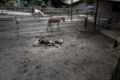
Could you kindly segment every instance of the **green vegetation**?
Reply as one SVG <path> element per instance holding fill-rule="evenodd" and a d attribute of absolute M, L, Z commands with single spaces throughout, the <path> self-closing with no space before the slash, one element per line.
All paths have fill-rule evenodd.
<path fill-rule="evenodd" d="M 44 1 L 47 5 L 47 2 L 50 0 L 44 0 Z"/>
<path fill-rule="evenodd" d="M 29 6 L 28 2 L 24 2 L 24 7 L 28 7 Z"/>
<path fill-rule="evenodd" d="M 68 8 L 66 6 L 62 6 L 62 8 Z"/>
<path fill-rule="evenodd" d="M 44 8 L 43 11 L 44 13 L 49 14 L 67 14 L 67 12 L 66 8 L 56 8 L 58 9 L 54 8 Z"/>
<path fill-rule="evenodd" d="M 43 2 L 41 5 L 42 8 L 46 8 L 47 6 L 48 5 Z"/>
<path fill-rule="evenodd" d="M 76 14 L 78 14 L 79 10 L 80 9 L 74 9 L 73 13 Z"/>
<path fill-rule="evenodd" d="M 64 1 L 62 0 L 51 0 L 51 2 L 55 5 L 53 6 L 57 8 L 62 7 L 61 3 L 60 5 L 61 1 Z"/>
<path fill-rule="evenodd" d="M 15 3 L 14 5 L 15 2 L 12 1 L 12 2 L 5 3 L 4 5 L 8 7 L 15 7 Z"/>
<path fill-rule="evenodd" d="M 84 0 L 88 5 L 92 5 L 94 2 L 94 0 Z"/>
<path fill-rule="evenodd" d="M 0 4 L 5 5 L 5 3 L 8 1 L 6 0 L 1 0 L 0 3 Z"/>

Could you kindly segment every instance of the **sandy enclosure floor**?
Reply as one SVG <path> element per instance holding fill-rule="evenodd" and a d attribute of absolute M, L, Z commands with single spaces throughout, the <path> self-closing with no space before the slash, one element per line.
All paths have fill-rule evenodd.
<path fill-rule="evenodd" d="M 57 48 L 48 46 L 45 46 L 33 47 L 32 44 L 36 39 L 35 37 L 31 36 L 23 36 L 18 40 L 14 38 L 16 37 L 10 36 L 5 36 L 0 38 L 0 80 L 110 80 L 111 76 L 112 73 L 117 63 L 117 57 L 116 57 L 109 53 L 105 51 L 106 47 L 113 42 L 112 40 L 98 32 L 82 32 L 78 29 L 75 28 L 68 31 L 69 32 L 61 31 L 63 30 L 54 33 L 54 36 L 50 36 L 51 39 L 55 39 L 59 38 L 63 39 L 64 43 Z"/>

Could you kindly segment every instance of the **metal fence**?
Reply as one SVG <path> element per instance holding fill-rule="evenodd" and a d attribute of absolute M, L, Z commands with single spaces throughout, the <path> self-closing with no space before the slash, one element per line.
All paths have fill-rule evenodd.
<path fill-rule="evenodd" d="M 0 35 L 3 34 L 15 33 L 17 36 L 19 40 L 20 35 L 25 34 L 27 33 L 25 32 L 28 32 L 28 34 L 33 33 L 37 33 L 41 34 L 44 33 L 48 33 L 46 30 L 47 23 L 44 23 L 48 20 L 47 19 L 53 16 L 59 16 L 63 15 L 61 16 L 66 16 L 66 18 L 66 19 L 70 18 L 69 19 L 71 18 L 69 17 L 67 17 L 67 15 L 69 16 L 70 14 L 70 10 L 67 8 L 44 8 L 42 9 L 45 14 L 48 14 L 43 17 L 37 17 L 30 15 L 32 16 L 28 15 L 30 16 L 22 16 L 18 15 L 14 16 L 15 15 L 11 15 L 8 17 L 5 18 L 7 19 L 3 18 L 5 19 L 0 18 L 1 19 L 0 22 Z M 73 9 L 73 18 L 82 19 L 82 26 L 85 23 L 84 20 L 86 21 L 85 18 L 85 16 L 80 17 L 79 15 L 81 14 L 88 15 L 91 11 L 92 10 L 78 9 Z M 16 11 L 27 12 L 31 13 L 33 12 L 33 8 L 29 8 L 31 7 L 24 9 L 26 8 L 20 8 L 4 7 L 0 7 L 2 15 L 3 14 L 7 14 L 9 10 L 10 11 Z M 59 27 L 63 29 L 65 30 L 68 29 L 76 28 L 74 27 L 70 26 L 72 27 Z M 64 24 L 63 22 L 59 24 L 62 24 L 60 25 L 75 24 L 73 23 L 69 23 L 65 22 Z M 50 32 L 52 34 L 54 33 L 52 32 L 56 32 L 58 31 L 54 31 L 58 28 L 53 28 L 55 29 Z M 29 29 L 27 28 L 32 28 L 31 30 L 27 31 L 23 31 L 21 30 Z M 42 26 L 46 26 L 44 28 L 40 27 Z M 31 27 L 30 25 L 31 23 Z"/>
<path fill-rule="evenodd" d="M 49 18 L 52 16 L 39 17 L 35 18 L 34 16 L 10 16 L 2 19 L 1 17 L 0 20 L 1 18 L 0 23 L 0 35 L 7 34 L 13 34 L 17 36 L 17 40 L 18 38 L 19 40 L 20 36 L 25 35 L 34 34 L 38 34 L 42 36 L 43 34 L 48 35 L 48 34 L 50 35 L 54 35 L 54 32 L 58 32 L 57 27 L 54 27 L 49 33 L 46 29 L 47 27 L 47 23 L 46 23 L 48 19 Z M 60 29 L 64 30 L 76 28 L 80 28 L 79 26 L 75 27 L 71 26 L 67 27 L 68 26 L 61 26 Z M 70 24 L 68 25 L 74 24 L 74 22 L 68 23 L 70 22 L 61 22 L 60 25 L 65 25 Z M 84 18 L 83 19 L 84 21 Z"/>
<path fill-rule="evenodd" d="M 71 12 L 70 8 L 42 8 L 42 10 L 44 13 L 45 14 L 51 14 L 56 15 L 54 14 L 63 15 L 67 15 L 71 14 Z M 3 13 L 7 14 L 8 11 L 19 11 L 26 12 L 33 13 L 35 8 L 31 7 L 22 8 L 10 7 L 0 7 L 1 13 Z M 73 8 L 72 15 L 85 14 L 89 14 L 93 12 L 93 10 L 85 9 L 81 9 L 75 8 L 74 10 Z"/>

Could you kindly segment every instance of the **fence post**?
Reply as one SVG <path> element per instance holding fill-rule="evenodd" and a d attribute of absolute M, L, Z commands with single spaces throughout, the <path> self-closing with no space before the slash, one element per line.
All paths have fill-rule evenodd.
<path fill-rule="evenodd" d="M 32 16 L 34 12 L 33 6 L 32 9 Z"/>
<path fill-rule="evenodd" d="M 87 28 L 88 16 L 85 16 L 84 24 L 85 26 L 85 31 Z"/>
<path fill-rule="evenodd" d="M 120 57 L 118 57 L 118 61 L 114 71 L 110 80 L 118 80 L 119 74 L 120 61 Z"/>
<path fill-rule="evenodd" d="M 3 5 L 2 7 L 2 16 L 3 14 Z"/>
<path fill-rule="evenodd" d="M 18 41 L 20 36 L 19 35 L 19 28 L 17 20 L 17 17 L 15 15 L 15 23 L 17 31 L 17 37 Z"/>
<path fill-rule="evenodd" d="M 51 28 L 51 34 L 53 37 L 53 31 L 52 24 L 50 24 Z M 51 14 L 51 20 L 53 16 Z"/>
<path fill-rule="evenodd" d="M 61 10 L 62 13 L 62 17 L 63 15 L 63 13 L 64 9 L 62 7 L 62 12 Z"/>
<path fill-rule="evenodd" d="M 7 13 L 7 7 L 6 9 L 6 15 Z"/>
<path fill-rule="evenodd" d="M 71 0 L 71 20 L 73 20 L 73 0 Z"/>
<path fill-rule="evenodd" d="M 118 41 L 116 39 L 114 42 L 114 47 L 115 49 L 118 45 Z"/>
<path fill-rule="evenodd" d="M 96 3 L 96 7 L 94 20 L 94 31 L 96 31 L 97 21 L 98 12 L 99 4 L 99 0 L 97 0 Z"/>

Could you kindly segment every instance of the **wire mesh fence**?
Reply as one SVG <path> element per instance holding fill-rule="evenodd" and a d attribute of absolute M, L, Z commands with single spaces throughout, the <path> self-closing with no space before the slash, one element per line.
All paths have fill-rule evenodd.
<path fill-rule="evenodd" d="M 38 19 L 37 19 L 32 16 L 10 16 L 12 17 L 7 17 L 3 19 L 5 20 L 0 20 L 0 35 L 6 34 L 10 34 L 13 33 L 17 35 L 17 38 L 19 38 L 19 36 L 26 34 L 34 34 L 38 33 L 40 34 L 47 33 L 54 34 L 54 32 L 58 32 L 58 31 L 57 27 L 54 27 L 52 31 L 49 32 L 46 30 L 47 26 L 47 22 L 48 18 L 52 17 L 50 16 L 46 16 L 41 18 L 40 16 Z M 64 25 L 60 27 L 60 29 L 65 30 L 72 29 L 76 27 L 69 26 L 71 27 L 65 26 L 66 25 L 73 25 L 76 23 L 72 22 L 61 22 L 60 25 Z"/>
<path fill-rule="evenodd" d="M 71 12 L 70 8 L 43 8 L 41 9 L 45 14 L 49 14 L 54 15 L 56 14 L 57 15 L 67 15 L 71 14 Z M 0 13 L 6 13 L 6 15 L 9 10 L 12 11 L 19 11 L 26 12 L 33 13 L 35 8 L 33 7 L 17 8 L 18 7 L 0 7 L 0 11 L 1 9 Z M 84 9 L 74 8 L 72 11 L 73 16 L 74 15 L 83 14 L 88 14 L 93 12 L 93 9 Z M 39 9 L 39 8 L 38 7 L 38 9 Z"/>
<path fill-rule="evenodd" d="M 38 16 L 26 15 L 23 16 L 19 15 L 14 16 L 14 15 L 7 16 L 6 18 L 2 17 L 4 18 L 0 18 L 0 34 L 3 34 L 16 33 L 16 34 L 18 37 L 22 34 L 27 34 L 28 31 L 28 34 L 33 33 L 47 33 L 46 29 L 47 25 L 47 21 L 48 19 L 53 17 L 54 16 L 65 16 L 66 20 L 70 19 L 70 10 L 67 8 L 44 8 L 42 9 L 43 13 L 48 14 L 42 17 Z M 73 9 L 73 14 L 72 12 L 73 18 L 81 20 L 79 23 L 81 22 L 83 26 L 84 23 L 85 17 L 85 16 L 89 14 L 90 11 L 91 13 L 91 10 L 79 9 Z M 0 13 L 5 14 L 9 13 L 9 10 L 15 11 L 19 11 L 33 13 L 33 9 L 32 7 L 30 8 L 31 7 L 24 9 L 26 8 L 18 8 L 4 7 L 0 7 L 1 11 L 0 9 Z M 65 25 L 71 25 L 73 24 L 74 26 L 74 22 L 61 22 L 60 25 L 64 25 L 65 26 L 63 27 L 59 27 L 63 30 L 75 28 L 76 27 L 66 27 Z M 54 28 L 55 29 L 51 31 L 53 32 L 57 32 L 57 28 Z M 81 16 L 82 15 L 84 16 Z"/>

